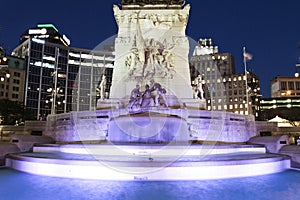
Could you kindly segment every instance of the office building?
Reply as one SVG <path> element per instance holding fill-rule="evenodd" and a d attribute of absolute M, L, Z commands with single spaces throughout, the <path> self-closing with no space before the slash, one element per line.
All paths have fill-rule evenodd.
<path fill-rule="evenodd" d="M 259 120 L 269 120 L 277 116 L 278 116 L 291 121 L 300 121 L 300 79 L 297 70 L 295 76 L 278 76 L 274 78 L 270 81 L 271 98 L 265 98 L 261 99 L 260 106 L 260 115 Z"/>
<path fill-rule="evenodd" d="M 71 42 L 66 35 L 61 35 L 56 27 L 52 24 L 38 24 L 36 27 L 28 29 L 20 36 L 20 40 L 19 44 L 20 44 L 24 43 L 27 39 L 32 38 L 36 39 L 40 39 L 50 43 L 59 44 L 66 46 L 70 46 Z"/>
<path fill-rule="evenodd" d="M 30 35 L 30 37 L 23 41 L 24 33 L 21 37 L 22 43 L 13 51 L 13 55 L 26 59 L 26 81 L 24 99 L 24 103 L 26 107 L 33 110 L 38 119 L 46 117 L 50 114 L 64 113 L 72 111 L 76 111 L 91 110 L 95 109 L 98 95 L 96 90 L 101 80 L 102 75 L 105 74 L 107 79 L 107 94 L 109 91 L 114 61 L 114 53 L 110 50 L 90 50 L 70 47 L 60 40 L 64 38 L 57 38 L 56 29 L 49 25 L 51 30 L 54 29 L 54 35 L 45 35 L 45 30 L 33 32 L 37 34 Z M 48 30 L 46 27 L 37 27 Z M 25 32 L 31 33 L 31 29 Z"/>
<path fill-rule="evenodd" d="M 25 60 L 14 56 L 8 55 L 4 52 L 4 51 L 0 46 L 0 99 L 7 99 L 13 101 L 17 101 L 21 103 L 23 103 L 24 98 L 25 84 Z"/>
<path fill-rule="evenodd" d="M 191 79 L 194 80 L 199 75 L 201 75 L 205 81 L 204 92 L 205 90 L 205 98 L 207 102 L 207 106 L 208 110 L 222 110 L 242 114 L 252 114 L 258 117 L 260 90 L 259 78 L 252 72 L 247 72 L 247 79 L 245 73 L 236 73 L 236 70 L 233 56 L 229 53 L 220 53 L 217 46 L 213 46 L 211 39 L 200 39 L 199 44 L 195 49 L 194 53 L 190 61 Z"/>
<path fill-rule="evenodd" d="M 265 98 L 261 99 L 260 106 L 259 120 L 269 120 L 274 118 L 277 116 L 292 121 L 300 121 L 300 98 L 291 96 L 289 97 L 283 97 Z"/>
<path fill-rule="evenodd" d="M 283 97 L 300 97 L 300 78 L 296 76 L 278 76 L 271 80 L 271 96 L 272 98 Z"/>

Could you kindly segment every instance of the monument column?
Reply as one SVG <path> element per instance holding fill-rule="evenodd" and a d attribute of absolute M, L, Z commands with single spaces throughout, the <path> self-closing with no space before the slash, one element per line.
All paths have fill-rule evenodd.
<path fill-rule="evenodd" d="M 123 0 L 121 10 L 118 6 L 114 5 L 114 15 L 119 28 L 117 37 L 115 41 L 116 58 L 110 95 L 110 99 L 128 99 L 132 90 L 139 84 L 142 89 L 146 84 L 151 85 L 158 83 L 167 90 L 166 97 L 170 106 L 175 106 L 185 99 L 193 99 L 193 93 L 191 85 L 188 57 L 189 49 L 189 42 L 185 33 L 189 15 L 190 5 L 183 5 L 185 1 L 170 1 L 166 0 L 156 1 L 145 1 L 137 0 L 135 1 Z"/>

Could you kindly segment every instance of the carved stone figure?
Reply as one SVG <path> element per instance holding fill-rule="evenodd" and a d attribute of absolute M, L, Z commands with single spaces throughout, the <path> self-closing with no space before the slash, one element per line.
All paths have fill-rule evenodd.
<path fill-rule="evenodd" d="M 149 77 L 149 76 L 152 77 L 155 75 L 155 69 L 158 64 L 158 60 L 157 58 L 159 54 L 159 46 L 155 40 L 153 39 L 148 39 L 146 43 L 146 53 L 145 51 L 146 59 L 146 64 L 144 67 L 144 76 Z"/>
<path fill-rule="evenodd" d="M 143 107 L 150 107 L 154 106 L 154 101 L 151 95 L 152 90 L 151 90 L 149 85 L 148 84 L 145 86 L 145 90 L 143 94 L 141 106 L 141 107 L 145 108 Z"/>
<path fill-rule="evenodd" d="M 153 87 L 153 88 L 156 92 L 155 99 L 155 105 L 158 106 L 160 105 L 160 98 L 162 98 L 163 102 L 166 108 L 167 106 L 168 108 L 168 104 L 165 96 L 166 92 L 166 90 L 164 88 L 163 89 L 159 83 L 155 83 Z"/>
<path fill-rule="evenodd" d="M 203 85 L 205 82 L 206 81 L 202 80 L 202 76 L 200 75 L 199 75 L 195 78 L 194 82 L 195 88 L 194 94 L 194 98 L 196 99 L 201 98 L 199 99 L 204 99 L 204 96 Z"/>
<path fill-rule="evenodd" d="M 172 78 L 175 72 L 173 68 L 174 66 L 174 58 L 173 60 L 174 56 L 173 53 L 169 50 L 168 49 L 164 49 L 162 53 L 163 60 L 162 65 L 162 66 L 164 73 L 164 77 L 170 77 Z"/>
<path fill-rule="evenodd" d="M 136 85 L 136 86 L 137 87 L 132 90 L 129 102 L 128 108 L 132 110 L 136 110 L 140 109 L 140 107 L 142 100 L 142 93 L 140 91 L 140 85 Z"/>
<path fill-rule="evenodd" d="M 138 50 L 137 48 L 132 48 L 129 57 L 128 55 L 125 61 L 125 65 L 129 71 L 129 74 L 130 76 L 133 75 L 134 72 L 141 64 L 139 59 Z"/>
<path fill-rule="evenodd" d="M 97 89 L 97 91 L 98 91 L 100 95 L 100 99 L 102 99 L 102 100 L 106 98 L 106 92 L 105 94 L 107 79 L 106 81 L 106 77 L 107 76 L 103 75 L 100 83 Z"/>

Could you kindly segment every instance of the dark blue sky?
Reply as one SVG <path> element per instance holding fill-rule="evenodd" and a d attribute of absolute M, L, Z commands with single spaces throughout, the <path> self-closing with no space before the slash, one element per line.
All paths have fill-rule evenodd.
<path fill-rule="evenodd" d="M 296 64 L 300 55 L 300 49 L 298 49 L 298 42 L 300 42 L 300 1 L 294 0 L 254 0 L 250 1 L 232 0 L 207 1 L 197 0 L 186 0 L 191 5 L 190 18 L 187 30 L 187 35 L 195 40 L 202 38 L 212 38 L 215 45 L 219 46 L 220 52 L 229 52 L 235 57 L 237 72 L 243 72 L 242 53 L 242 49 L 245 45 L 248 52 L 253 55 L 253 60 L 248 63 L 248 67 L 253 69 L 260 79 L 263 97 L 269 97 L 270 93 L 270 80 L 278 75 L 285 76 L 294 74 Z M 120 3 L 122 0 L 102 0 L 68 1 L 54 0 L 48 1 L 30 0 L 25 2 L 13 1 L 5 1 L 1 3 L 0 34 L 0 45 L 4 46 L 9 54 L 18 44 L 19 37 L 27 28 L 34 27 L 39 23 L 54 23 L 61 33 L 66 34 L 71 40 L 71 45 L 75 47 L 92 49 L 106 39 L 116 34 L 117 29 L 112 10 L 112 5 Z"/>

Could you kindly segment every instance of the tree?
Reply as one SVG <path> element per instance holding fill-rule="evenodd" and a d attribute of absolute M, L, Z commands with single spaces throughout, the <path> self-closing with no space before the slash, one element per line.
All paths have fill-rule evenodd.
<path fill-rule="evenodd" d="M 0 99 L 0 108 L 1 124 L 4 125 L 15 125 L 25 121 L 26 120 L 34 120 L 35 118 L 31 110 L 27 109 L 20 103 L 16 101 L 12 101 L 7 99 Z"/>

